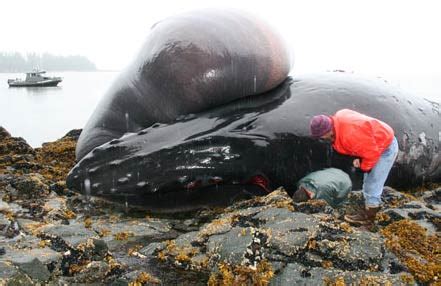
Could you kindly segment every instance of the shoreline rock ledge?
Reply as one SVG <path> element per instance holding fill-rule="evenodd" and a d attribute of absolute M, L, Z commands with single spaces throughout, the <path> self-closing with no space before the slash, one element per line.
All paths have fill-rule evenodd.
<path fill-rule="evenodd" d="M 376 229 L 370 232 L 354 228 L 343 222 L 342 217 L 353 205 L 362 203 L 360 191 L 351 192 L 349 203 L 338 209 L 332 209 L 322 201 L 294 204 L 282 187 L 267 195 L 239 202 L 225 208 L 206 209 L 184 214 L 160 215 L 109 203 L 96 198 L 75 193 L 66 188 L 65 177 L 75 163 L 75 146 L 81 130 L 73 130 L 57 141 L 46 143 L 40 148 L 31 148 L 23 138 L 12 137 L 6 129 L 0 127 L 0 285 L 64 285 L 68 284 L 119 285 L 370 285 L 437 285 L 441 278 L 441 186 L 431 185 L 401 192 L 387 187 L 383 197 L 384 207 L 378 218 Z"/>

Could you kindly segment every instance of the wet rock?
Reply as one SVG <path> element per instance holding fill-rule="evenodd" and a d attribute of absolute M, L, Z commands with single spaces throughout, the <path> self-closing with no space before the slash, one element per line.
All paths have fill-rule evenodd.
<path fill-rule="evenodd" d="M 335 235 L 326 239 L 320 240 L 317 243 L 317 251 L 329 260 L 333 261 L 333 266 L 336 267 L 347 270 L 378 270 L 382 260 L 384 251 L 383 247 L 384 243 L 383 239 L 377 234 L 363 231 L 362 233 L 357 231 L 351 234 L 341 235 Z"/>
<path fill-rule="evenodd" d="M 15 264 L 19 267 L 19 269 L 28 275 L 32 280 L 37 280 L 35 281 L 42 282 L 47 281 L 50 277 L 50 273 L 47 268 L 39 259 L 35 258 L 33 260 L 19 264 Z"/>
<path fill-rule="evenodd" d="M 141 255 L 146 256 L 144 257 L 152 258 L 157 251 L 158 250 L 164 249 L 165 244 L 158 242 L 153 242 L 144 247 L 138 251 Z"/>
<path fill-rule="evenodd" d="M 9 132 L 4 129 L 4 128 L 0 126 L 0 157 L 9 154 L 33 154 L 34 152 L 33 148 L 22 138 L 20 137 L 12 137 Z"/>
<path fill-rule="evenodd" d="M 416 198 L 386 187 L 383 195 L 384 211 L 378 216 L 380 233 L 373 233 L 360 230 L 342 222 L 342 214 L 364 203 L 361 191 L 351 191 L 348 202 L 336 211 L 318 199 L 296 205 L 282 188 L 265 196 L 239 202 L 224 209 L 205 210 L 189 215 L 157 217 L 123 209 L 93 198 L 85 198 L 66 189 L 64 179 L 74 162 L 75 141 L 80 132 L 74 131 L 56 142 L 44 144 L 42 148 L 27 149 L 24 140 L 10 137 L 8 133 L 0 128 L 0 135 L 8 139 L 0 142 L 0 235 L 0 284 L 25 285 L 46 283 L 50 285 L 77 284 L 100 285 L 130 285 L 223 284 L 273 285 L 371 285 L 411 285 L 415 283 L 407 272 L 411 272 L 420 283 L 431 283 L 438 280 L 439 266 L 436 250 L 440 244 L 436 231 L 440 229 L 440 206 L 441 188 L 418 193 Z M 428 232 L 419 226 L 426 226 Z"/>
<path fill-rule="evenodd" d="M 19 271 L 14 275 L 11 277 L 7 279 L 5 284 L 9 286 L 15 286 L 32 285 L 36 285 L 33 282 L 30 277 L 29 277 L 24 273 Z M 0 280 L 1 282 L 1 277 Z"/>
<path fill-rule="evenodd" d="M 427 207 L 434 210 L 434 211 L 441 212 L 441 187 L 434 190 L 424 192 L 421 198 L 427 205 Z"/>
<path fill-rule="evenodd" d="M 8 225 L 9 227 L 10 221 L 4 214 L 0 213 L 0 233 L 3 232 L 4 228 L 5 229 Z"/>
<path fill-rule="evenodd" d="M 289 263 L 282 271 L 279 275 L 272 279 L 270 285 L 274 286 L 303 285 L 404 285 L 402 284 L 411 285 L 415 285 L 415 283 L 405 283 L 407 282 L 402 274 L 384 274 L 380 272 L 348 271 L 343 271 L 335 269 L 313 268 L 306 267 L 298 263 Z"/>
<path fill-rule="evenodd" d="M 4 261 L 0 261 L 0 283 L 1 285 L 5 285 L 6 280 L 12 277 L 18 273 L 18 271 L 16 267 L 15 267 L 10 263 Z"/>
<path fill-rule="evenodd" d="M 233 227 L 228 233 L 219 235 L 214 235 L 209 238 L 207 245 L 207 251 L 210 253 L 219 255 L 219 259 L 228 263 L 237 264 L 241 264 L 244 260 L 247 253 L 248 246 L 252 243 L 254 237 L 251 235 L 250 231 L 245 228 L 237 227 Z"/>
<path fill-rule="evenodd" d="M 406 199 L 406 196 L 402 193 L 398 191 L 393 188 L 386 186 L 383 189 L 382 197 L 381 198 L 384 204 L 389 205 L 397 204 L 397 203 Z"/>
<path fill-rule="evenodd" d="M 53 250 L 48 247 L 40 248 L 29 248 L 17 249 L 10 245 L 5 248 L 6 252 L 4 256 L 0 256 L 0 261 L 7 262 L 11 263 L 18 266 L 26 264 L 32 264 L 32 261 L 36 259 L 43 264 L 46 265 L 53 263 L 56 263 L 60 261 L 62 256 L 61 254 Z"/>
<path fill-rule="evenodd" d="M 20 229 L 27 234 L 32 234 L 39 228 L 47 224 L 44 222 L 28 219 L 22 218 L 18 218 L 17 221 L 18 224 Z"/>
<path fill-rule="evenodd" d="M 334 213 L 334 209 L 330 206 L 328 205 L 326 201 L 322 200 L 310 200 L 308 201 L 294 204 L 295 208 L 295 210 L 304 213 L 308 214 L 323 213 L 330 214 Z"/>
<path fill-rule="evenodd" d="M 18 195 L 20 199 L 31 199 L 40 198 L 49 195 L 49 187 L 45 184 L 43 176 L 39 174 L 33 173 L 31 174 L 27 174 L 20 176 L 14 178 L 11 182 L 12 187 L 18 190 Z"/>
<path fill-rule="evenodd" d="M 102 261 L 93 261 L 89 263 L 78 273 L 76 274 L 75 275 L 71 282 L 78 283 L 102 283 L 105 279 L 107 275 L 111 268 L 110 267 L 106 262 Z"/>
<path fill-rule="evenodd" d="M 126 273 L 124 276 L 124 280 L 119 280 L 121 281 L 117 284 L 113 283 L 112 285 L 125 285 L 120 283 L 130 283 L 130 285 L 157 285 L 162 284 L 160 279 L 149 273 L 143 272 L 145 271 L 134 271 L 132 272 Z"/>
<path fill-rule="evenodd" d="M 385 244 L 387 248 L 391 250 L 408 269 L 410 273 L 412 273 L 416 280 L 424 285 L 432 283 L 438 280 L 441 272 L 439 253 L 441 242 L 441 237 L 437 234 L 428 233 L 424 228 L 415 223 L 415 221 L 407 220 L 400 220 L 389 225 L 380 231 L 386 239 Z"/>
<path fill-rule="evenodd" d="M 7 238 L 13 238 L 19 235 L 20 235 L 20 229 L 18 223 L 15 221 L 10 221 L 9 225 L 4 228 L 1 234 Z"/>
<path fill-rule="evenodd" d="M 430 233 L 435 233 L 440 230 L 439 227 L 439 223 L 441 220 L 441 213 L 428 207 L 421 201 L 417 201 L 413 200 L 404 204 L 398 208 L 388 208 L 383 211 L 390 219 L 383 225 L 387 225 L 392 222 L 401 220 L 406 219 L 414 220 L 418 224 L 427 229 Z"/>
<path fill-rule="evenodd" d="M 67 134 L 66 132 L 66 135 L 61 138 L 64 139 L 68 137 L 68 138 L 73 140 L 76 141 L 77 141 L 80 135 L 81 135 L 82 129 L 72 129 L 74 130 L 70 130 Z"/>
<path fill-rule="evenodd" d="M 93 252 L 94 256 L 93 257 L 94 260 L 100 260 L 104 258 L 108 253 L 108 247 L 107 243 L 103 240 L 99 239 L 93 239 L 93 246 L 94 244 Z"/>
<path fill-rule="evenodd" d="M 65 250 L 69 248 L 75 248 L 79 245 L 87 242 L 89 239 L 98 238 L 98 234 L 92 230 L 86 228 L 83 223 L 76 222 L 69 225 L 50 225 L 44 226 L 38 230 L 39 232 L 39 236 L 46 239 L 50 239 L 57 242 L 59 244 L 60 250 Z"/>
<path fill-rule="evenodd" d="M 306 247 L 309 240 L 315 237 L 319 228 L 319 221 L 313 217 L 302 213 L 293 213 L 288 210 L 279 208 L 270 208 L 254 216 L 254 218 L 265 221 L 265 223 L 260 226 L 264 229 L 267 229 L 270 234 L 270 245 L 281 253 L 288 256 L 294 255 Z"/>
<path fill-rule="evenodd" d="M 171 230 L 170 226 L 167 222 L 159 221 L 148 221 L 145 219 L 133 219 L 129 220 L 125 219 L 115 221 L 103 219 L 100 219 L 92 224 L 93 229 L 98 233 L 104 234 L 101 239 L 105 241 L 111 251 L 127 251 L 129 246 L 139 242 L 144 244 L 156 240 L 169 238 L 168 234 Z"/>

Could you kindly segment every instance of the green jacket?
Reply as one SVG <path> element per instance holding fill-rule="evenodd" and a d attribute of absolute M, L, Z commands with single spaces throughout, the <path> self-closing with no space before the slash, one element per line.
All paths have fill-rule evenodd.
<path fill-rule="evenodd" d="M 322 199 L 326 201 L 330 206 L 335 207 L 339 206 L 347 197 L 352 188 L 352 183 L 350 177 L 346 173 L 339 169 L 333 168 L 326 169 L 310 173 L 299 181 L 297 185 L 297 189 L 302 186 L 314 194 L 314 199 Z"/>

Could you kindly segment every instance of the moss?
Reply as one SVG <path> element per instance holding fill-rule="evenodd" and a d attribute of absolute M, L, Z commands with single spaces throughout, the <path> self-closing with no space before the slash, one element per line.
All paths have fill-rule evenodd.
<path fill-rule="evenodd" d="M 115 239 L 118 240 L 122 241 L 127 240 L 128 240 L 128 238 L 134 235 L 132 232 L 127 232 L 127 231 L 125 232 L 119 232 L 115 234 L 114 235 Z"/>
<path fill-rule="evenodd" d="M 130 256 L 136 256 L 136 253 L 141 249 L 142 249 L 143 246 L 141 245 L 135 245 L 135 246 L 128 249 L 127 254 Z"/>
<path fill-rule="evenodd" d="M 401 281 L 406 284 L 414 284 L 415 282 L 414 278 L 412 278 L 414 277 L 408 274 L 402 274 L 400 277 Z"/>
<path fill-rule="evenodd" d="M 343 222 L 339 224 L 340 228 L 340 229 L 347 233 L 353 233 L 354 231 L 352 227 L 347 223 L 345 222 Z"/>
<path fill-rule="evenodd" d="M 208 284 L 210 286 L 243 285 L 250 285 L 263 286 L 268 285 L 271 279 L 274 275 L 274 271 L 273 271 L 270 263 L 264 260 L 257 264 L 255 270 L 254 268 L 242 265 L 231 265 L 227 263 L 223 262 L 218 263 L 218 272 L 212 272 L 209 277 Z"/>
<path fill-rule="evenodd" d="M 322 260 L 322 264 L 321 262 L 323 268 L 327 269 L 333 267 L 333 265 L 332 261 L 328 260 L 324 260 L 323 262 Z"/>
<path fill-rule="evenodd" d="M 343 276 L 336 277 L 335 279 L 330 278 L 326 276 L 323 279 L 324 285 L 329 286 L 346 286 L 345 281 Z"/>
<path fill-rule="evenodd" d="M 162 262 L 169 261 L 179 266 L 184 265 L 191 265 L 191 260 L 195 255 L 199 253 L 199 249 L 191 246 L 182 246 L 184 247 L 177 246 L 174 240 L 167 240 L 165 243 L 165 248 L 156 254 L 157 259 Z"/>
<path fill-rule="evenodd" d="M 111 230 L 106 228 L 102 228 L 98 231 L 98 235 L 101 237 L 108 236 L 111 232 Z"/>
<path fill-rule="evenodd" d="M 425 283 L 435 282 L 441 275 L 441 237 L 438 235 L 428 235 L 425 229 L 413 222 L 408 220 L 400 220 L 402 221 L 395 222 L 386 227 L 381 231 L 386 239 L 386 245 L 391 251 L 395 253 L 400 260 L 406 265 L 417 281 Z"/>
<path fill-rule="evenodd" d="M 292 200 L 285 200 L 283 201 L 279 201 L 274 203 L 274 206 L 278 208 L 283 208 L 287 209 L 292 212 L 296 211 L 295 210 Z"/>
<path fill-rule="evenodd" d="M 41 148 L 36 148 L 35 150 L 36 154 L 35 158 L 37 163 L 44 167 L 40 172 L 44 177 L 50 180 L 55 181 L 64 181 L 66 176 L 69 171 L 75 164 L 75 154 L 76 142 L 74 138 L 70 137 L 63 137 L 63 138 L 53 142 L 48 143 L 44 143 Z"/>
<path fill-rule="evenodd" d="M 148 283 L 153 284 L 161 284 L 161 281 L 157 278 L 151 274 L 145 272 L 141 272 L 134 281 L 133 281 L 127 284 L 130 286 L 140 286 L 144 285 Z"/>
<path fill-rule="evenodd" d="M 51 240 L 47 239 L 45 240 L 40 240 L 38 244 L 40 248 L 44 248 L 51 245 Z"/>
<path fill-rule="evenodd" d="M 92 225 L 92 219 L 90 217 L 86 217 L 84 220 L 84 224 L 85 228 L 90 229 L 91 229 Z"/>
<path fill-rule="evenodd" d="M 63 218 L 68 219 L 72 219 L 76 218 L 76 214 L 71 210 L 67 209 L 66 211 L 65 209 L 62 213 Z"/>
<path fill-rule="evenodd" d="M 376 216 L 376 220 L 380 223 L 386 223 L 390 222 L 391 219 L 389 215 L 385 213 L 382 212 L 378 212 Z"/>

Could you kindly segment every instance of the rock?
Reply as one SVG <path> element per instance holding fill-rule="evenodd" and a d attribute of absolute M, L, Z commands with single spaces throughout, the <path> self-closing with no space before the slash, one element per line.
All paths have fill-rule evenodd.
<path fill-rule="evenodd" d="M 136 219 L 116 221 L 112 221 L 105 219 L 100 219 L 91 224 L 97 233 L 103 232 L 104 231 L 106 235 L 102 236 L 102 240 L 105 241 L 111 251 L 127 251 L 129 246 L 138 242 L 144 244 L 154 240 L 158 240 L 162 238 L 167 238 L 171 228 L 167 222 L 157 221 L 148 221 L 145 219 Z"/>
<path fill-rule="evenodd" d="M 49 187 L 43 182 L 45 181 L 42 175 L 34 173 L 30 174 L 27 174 L 20 176 L 14 178 L 11 183 L 11 186 L 18 190 L 18 195 L 20 199 L 34 199 L 43 197 L 49 195 Z"/>
<path fill-rule="evenodd" d="M 382 197 L 381 198 L 383 202 L 384 203 L 388 205 L 404 200 L 407 197 L 402 193 L 401 193 L 395 189 L 387 186 L 386 185 L 383 189 Z"/>
<path fill-rule="evenodd" d="M 74 140 L 77 141 L 82 131 L 82 129 L 74 129 L 72 130 L 71 130 L 64 136 L 61 138 L 63 139 L 67 137 L 69 137 Z"/>
<path fill-rule="evenodd" d="M 333 237 L 317 241 L 317 251 L 322 254 L 322 257 L 333 262 L 333 266 L 346 270 L 369 270 L 378 269 L 382 261 L 384 249 L 383 250 L 384 240 L 377 234 L 363 231 L 362 233 L 357 231 L 351 234 L 341 235 L 334 235 Z"/>
<path fill-rule="evenodd" d="M 252 242 L 254 237 L 251 234 L 249 229 L 238 227 L 234 227 L 227 234 L 214 235 L 209 238 L 207 245 L 207 249 L 208 253 L 213 254 L 219 255 L 219 259 L 228 263 L 235 264 L 240 264 L 244 261 L 247 251 L 248 247 Z"/>
<path fill-rule="evenodd" d="M 47 281 L 50 277 L 50 273 L 47 268 L 39 259 L 35 258 L 33 260 L 19 264 L 16 264 L 19 268 L 21 270 L 29 276 L 32 280 L 37 280 L 35 281 L 42 282 Z"/>
<path fill-rule="evenodd" d="M 301 213 L 294 213 L 282 208 L 269 208 L 254 216 L 254 218 L 265 221 L 265 223 L 261 224 L 261 228 L 268 230 L 270 238 L 269 241 L 270 246 L 276 249 L 281 253 L 288 256 L 294 255 L 307 246 L 308 241 L 316 236 L 319 229 L 319 221 L 312 216 Z"/>
<path fill-rule="evenodd" d="M 415 282 L 406 284 L 401 274 L 386 274 L 379 272 L 349 271 L 343 271 L 334 269 L 312 268 L 306 267 L 298 263 L 289 263 L 282 271 L 279 275 L 272 279 L 270 285 L 274 286 L 305 285 L 404 285 L 402 284 L 411 285 L 415 285 Z"/>
<path fill-rule="evenodd" d="M 94 254 L 93 259 L 96 260 L 100 260 L 104 258 L 107 254 L 109 249 L 108 250 L 108 246 L 104 240 L 98 239 L 93 239 L 93 246 L 94 244 L 93 252 Z"/>
<path fill-rule="evenodd" d="M 38 259 L 42 264 L 47 265 L 52 263 L 56 263 L 61 260 L 62 256 L 61 254 L 47 247 L 41 248 L 36 248 L 28 249 L 30 248 L 19 249 L 15 249 L 10 245 L 6 248 L 6 254 L 0 257 L 0 261 L 9 262 L 15 265 L 19 266 L 25 264 L 32 264 L 32 260 Z"/>
<path fill-rule="evenodd" d="M 10 133 L 4 128 L 5 127 L 0 126 L 0 139 L 3 140 L 9 137 L 11 137 Z"/>
<path fill-rule="evenodd" d="M 162 285 L 161 280 L 158 279 L 158 278 L 151 274 L 143 271 L 135 271 L 127 273 L 124 275 L 124 279 L 117 283 L 123 283 L 126 281 L 131 281 L 127 283 L 131 283 L 129 285 L 144 285 L 148 286 L 155 285 Z M 126 285 L 128 284 L 111 284 L 114 285 Z"/>
<path fill-rule="evenodd" d="M 0 233 L 6 228 L 10 225 L 10 221 L 4 214 L 0 213 Z M 1 207 L 1 206 L 0 204 L 0 209 Z M 0 203 L 1 204 L 1 201 Z"/>
<path fill-rule="evenodd" d="M 304 213 L 308 214 L 323 213 L 330 214 L 334 213 L 334 209 L 330 206 L 328 205 L 326 201 L 322 200 L 310 200 L 306 202 L 296 203 L 295 206 L 295 210 Z"/>
<path fill-rule="evenodd" d="M 155 254 L 157 250 L 163 249 L 163 245 L 165 244 L 158 242 L 153 242 L 144 247 L 138 251 L 140 254 L 150 258 L 152 258 L 154 254 Z"/>
<path fill-rule="evenodd" d="M 26 275 L 25 273 L 21 272 L 17 272 L 17 273 L 8 279 L 7 278 L 6 285 L 11 286 L 16 286 L 31 285 L 35 285 L 31 279 L 31 278 Z M 0 280 L 1 282 L 1 277 Z"/>
<path fill-rule="evenodd" d="M 414 220 L 418 224 L 427 229 L 430 233 L 435 233 L 440 230 L 441 213 L 426 206 L 423 201 L 418 201 L 414 200 L 404 204 L 398 208 L 389 208 L 384 210 L 383 213 L 387 214 L 390 219 L 385 225 L 387 225 L 392 222 L 401 220 L 406 219 Z"/>
<path fill-rule="evenodd" d="M 48 225 L 43 227 L 39 229 L 40 236 L 46 239 L 50 239 L 55 241 L 59 244 L 60 250 L 64 251 L 69 248 L 76 248 L 78 245 L 86 243 L 89 239 L 98 238 L 98 234 L 92 230 L 85 228 L 84 224 L 76 222 L 69 225 Z"/>
<path fill-rule="evenodd" d="M 0 261 L 0 285 L 6 285 L 5 280 L 12 277 L 18 273 L 18 269 L 11 264 L 11 263 L 3 261 Z M 0 130 L 1 132 L 1 128 Z"/>
<path fill-rule="evenodd" d="M 110 270 L 110 266 L 106 263 L 103 261 L 92 261 L 77 274 L 75 275 L 73 281 L 71 282 L 80 283 L 88 283 L 86 284 L 92 283 L 103 282 L 107 274 Z"/>
<path fill-rule="evenodd" d="M 4 128 L 0 126 L 1 129 L 0 134 L 0 157 L 1 157 L 8 154 L 33 154 L 34 152 L 33 148 L 22 138 L 20 137 L 12 137 Z"/>
<path fill-rule="evenodd" d="M 441 187 L 434 190 L 424 192 L 421 198 L 427 205 L 427 207 L 439 213 L 441 212 Z M 441 229 L 441 228 L 438 228 L 438 230 Z"/>

